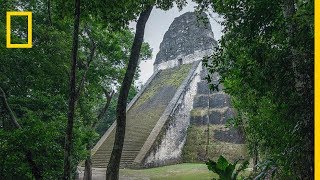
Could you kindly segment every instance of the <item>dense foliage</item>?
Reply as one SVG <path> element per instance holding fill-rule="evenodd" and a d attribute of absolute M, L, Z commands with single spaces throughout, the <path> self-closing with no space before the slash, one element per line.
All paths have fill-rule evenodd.
<path fill-rule="evenodd" d="M 219 180 L 234 180 L 238 179 L 238 177 L 239 173 L 247 168 L 249 164 L 249 161 L 245 161 L 238 165 L 239 160 L 233 163 L 228 162 L 223 156 L 220 156 L 217 162 L 209 159 L 206 163 L 207 166 L 209 170 L 219 175 Z"/>
<path fill-rule="evenodd" d="M 213 1 L 197 0 L 200 5 L 197 10 L 215 11 L 223 17 L 224 34 L 215 54 L 203 60 L 210 73 L 217 71 L 221 74 L 220 83 L 224 84 L 226 90 L 233 98 L 233 105 L 238 111 L 238 117 L 233 120 L 233 124 L 242 127 L 245 132 L 250 153 L 254 159 L 259 160 L 257 166 L 262 171 L 277 172 L 278 177 L 289 177 L 301 179 L 312 179 L 313 175 L 313 94 L 314 34 L 313 22 L 314 4 L 313 0 L 304 1 L 300 0 L 296 1 L 290 0 L 276 1 L 254 0 L 250 1 L 244 0 Z M 210 83 L 213 83 L 209 74 L 207 78 Z M 266 169 L 262 166 L 273 164 Z M 264 163 L 268 161 L 273 163 Z"/>
<path fill-rule="evenodd" d="M 1 57 L 0 66 L 0 86 L 4 91 L 9 105 L 16 116 L 21 127 L 17 129 L 13 126 L 9 114 L 1 100 L 0 107 L 0 179 L 32 179 L 31 169 L 26 157 L 26 152 L 31 152 L 33 160 L 42 173 L 43 179 L 57 179 L 63 173 L 63 151 L 66 121 L 68 94 L 68 83 L 69 77 L 72 29 L 72 16 L 62 16 L 63 9 L 60 1 L 36 0 L 38 1 L 0 1 L 1 17 L 5 17 L 6 11 L 19 10 L 28 10 L 33 12 L 33 47 L 29 49 L 6 49 L 5 44 L 5 18 L 1 18 L 0 24 L 0 53 Z M 84 160 L 89 153 L 86 145 L 96 137 L 95 133 L 90 126 L 97 121 L 97 116 L 105 104 L 106 99 L 105 92 L 117 91 L 125 72 L 124 68 L 127 64 L 133 37 L 133 33 L 127 27 L 117 31 L 109 31 L 105 25 L 96 21 L 92 16 L 87 15 L 85 22 L 81 23 L 80 30 L 79 62 L 77 66 L 77 85 L 80 86 L 84 80 L 76 112 L 72 157 L 72 166 L 74 170 L 80 161 Z M 24 43 L 23 38 L 25 37 L 26 19 L 18 19 L 12 18 L 12 43 Z M 140 59 L 145 60 L 151 57 L 150 47 L 144 43 L 142 49 Z M 111 124 L 115 119 L 115 109 L 111 108 L 108 117 Z M 137 92 L 133 86 L 131 98 Z M 83 79 L 85 73 L 87 78 Z M 137 73 L 135 79 L 139 78 Z M 1 93 L 0 98 L 4 98 Z M 94 56 L 90 57 L 93 52 Z"/>

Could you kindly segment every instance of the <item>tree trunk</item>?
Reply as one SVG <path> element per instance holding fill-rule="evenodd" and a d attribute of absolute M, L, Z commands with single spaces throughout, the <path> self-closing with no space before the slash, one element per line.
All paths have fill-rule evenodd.
<path fill-rule="evenodd" d="M 290 47 L 291 54 L 289 58 L 290 59 L 292 60 L 292 67 L 295 78 L 295 86 L 297 91 L 300 92 L 303 88 L 304 84 L 303 79 L 303 75 L 299 73 L 297 69 L 299 61 L 297 58 L 297 53 L 295 49 L 296 30 L 296 26 L 294 21 L 293 18 L 296 12 L 294 0 L 283 0 L 283 14 L 286 21 L 286 25 L 288 38 Z"/>
<path fill-rule="evenodd" d="M 94 122 L 93 122 L 91 126 L 92 130 L 93 132 L 95 128 L 97 123 L 103 118 L 107 111 L 110 105 L 110 103 L 114 94 L 114 92 L 112 89 L 111 93 L 108 93 L 108 91 L 104 89 L 103 88 L 106 97 L 107 99 L 107 101 L 105 105 L 102 109 L 98 115 L 97 120 Z M 92 165 L 91 152 L 87 157 L 85 161 L 85 165 L 84 174 L 83 180 L 92 180 Z M 89 140 L 87 147 L 87 151 L 89 151 L 90 152 L 93 146 L 93 144 L 92 140 Z"/>
<path fill-rule="evenodd" d="M 51 10 L 51 0 L 48 0 L 47 5 L 48 18 L 48 22 L 50 26 L 54 25 L 52 23 Z"/>
<path fill-rule="evenodd" d="M 0 86 L 0 90 L 1 94 L 0 95 L 2 99 L 3 104 L 6 110 L 10 117 L 12 123 L 15 129 L 22 129 L 22 128 L 19 123 L 18 124 L 17 118 L 14 113 L 10 107 L 6 97 L 6 95 L 2 88 Z M 24 150 L 24 153 L 26 157 L 28 163 L 31 169 L 31 171 L 36 180 L 41 180 L 42 178 L 42 173 L 40 169 L 36 164 L 33 159 L 32 152 L 29 150 Z"/>
<path fill-rule="evenodd" d="M 284 18 L 286 19 L 287 23 L 287 27 L 288 35 L 292 37 L 290 38 L 294 37 L 294 34 L 292 34 L 296 31 L 294 29 L 293 19 L 292 19 L 296 11 L 295 8 L 295 4 L 294 0 L 283 0 L 283 10 Z"/>
<path fill-rule="evenodd" d="M 98 121 L 100 121 L 105 115 L 110 105 L 110 103 L 114 94 L 114 90 L 111 91 L 111 93 L 108 93 L 107 90 L 104 89 L 104 93 L 107 99 L 107 101 L 105 105 L 101 111 L 100 112 L 98 116 Z M 96 125 L 93 125 L 93 129 L 95 126 Z"/>
<path fill-rule="evenodd" d="M 90 152 L 85 161 L 85 167 L 83 180 L 92 180 L 92 163 L 91 154 Z M 89 143 L 87 147 L 87 150 L 90 151 L 92 147 L 91 143 Z"/>
<path fill-rule="evenodd" d="M 257 172 L 257 166 L 259 161 L 259 157 L 257 143 L 256 143 L 254 147 L 253 158 L 253 171 L 256 172 Z"/>
<path fill-rule="evenodd" d="M 70 180 L 71 178 L 72 167 L 71 166 L 71 156 L 73 128 L 76 99 L 77 94 L 76 93 L 76 69 L 78 50 L 79 38 L 80 14 L 80 0 L 75 0 L 75 9 L 74 20 L 73 41 L 72 52 L 71 65 L 70 80 L 69 84 L 70 88 L 69 94 L 68 107 L 67 124 L 65 141 L 64 154 L 64 166 L 63 179 L 66 180 Z"/>
<path fill-rule="evenodd" d="M 26 154 L 25 152 L 27 160 L 29 165 L 31 168 L 32 173 L 36 180 L 40 180 L 42 179 L 42 175 L 41 171 L 36 164 L 33 159 L 33 157 L 31 151 L 27 150 Z"/>
<path fill-rule="evenodd" d="M 126 115 L 127 99 L 128 95 L 138 64 L 140 52 L 143 41 L 145 26 L 153 7 L 151 6 L 141 13 L 136 26 L 136 32 L 134 40 L 131 51 L 129 62 L 120 90 L 117 106 L 117 112 L 116 131 L 114 144 L 109 163 L 108 164 L 106 174 L 106 180 L 119 180 L 119 171 L 120 163 L 125 136 L 126 120 Z"/>
<path fill-rule="evenodd" d="M 10 117 L 12 123 L 16 129 L 20 129 L 21 127 L 17 120 L 16 116 L 15 115 L 10 107 L 6 97 L 6 95 L 2 88 L 0 86 L 1 95 L 3 104 L 6 110 Z"/>

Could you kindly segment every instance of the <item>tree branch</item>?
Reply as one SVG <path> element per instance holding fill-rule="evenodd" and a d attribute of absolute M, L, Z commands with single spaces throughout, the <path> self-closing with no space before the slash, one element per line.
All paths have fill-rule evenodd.
<path fill-rule="evenodd" d="M 80 0 L 76 0 L 74 1 L 75 5 L 73 33 L 72 47 L 70 63 L 71 64 L 70 73 L 69 88 L 70 86 L 68 104 L 67 123 L 65 139 L 64 154 L 64 168 L 62 180 L 71 180 L 71 176 L 72 168 L 71 166 L 72 160 L 71 154 L 73 142 L 73 129 L 74 123 L 75 109 L 77 96 L 76 83 L 76 67 L 78 59 L 79 40 L 80 14 L 81 7 Z"/>
<path fill-rule="evenodd" d="M 33 159 L 32 152 L 29 150 L 23 150 L 25 154 L 27 161 L 36 180 L 38 180 L 42 179 L 42 176 L 41 171 Z M 22 128 L 19 123 L 18 124 L 17 118 L 12 110 L 9 105 L 7 100 L 6 95 L 3 89 L 0 86 L 0 90 L 2 101 L 6 110 L 8 113 L 13 124 L 16 129 L 22 129 Z"/>
<path fill-rule="evenodd" d="M 6 95 L 2 88 L 0 87 L 1 96 L 3 104 L 10 117 L 11 120 L 15 128 L 16 128 L 20 129 L 21 127 L 17 120 L 17 119 L 14 113 L 10 107 L 7 100 Z"/>
<path fill-rule="evenodd" d="M 48 21 L 50 26 L 54 25 L 52 23 L 51 10 L 51 0 L 48 0 L 47 6 L 48 16 Z"/>
<path fill-rule="evenodd" d="M 100 121 L 103 117 L 107 111 L 109 107 L 111 100 L 114 94 L 114 90 L 113 89 L 111 93 L 107 93 L 109 92 L 105 89 L 103 89 L 105 95 L 107 99 L 107 101 L 105 105 L 101 111 L 100 112 L 98 116 L 98 121 Z M 95 127 L 95 124 L 97 123 L 93 124 L 93 127 Z"/>
<path fill-rule="evenodd" d="M 90 54 L 87 59 L 87 63 L 86 66 L 85 71 L 82 77 L 79 85 L 76 92 L 76 99 L 78 99 L 80 95 L 82 89 L 83 89 L 85 81 L 86 81 L 87 73 L 89 69 L 90 65 L 93 60 L 96 48 L 96 45 L 94 41 L 91 37 L 89 33 L 89 31 L 87 31 L 89 37 L 91 41 L 91 44 L 92 46 L 90 50 Z"/>

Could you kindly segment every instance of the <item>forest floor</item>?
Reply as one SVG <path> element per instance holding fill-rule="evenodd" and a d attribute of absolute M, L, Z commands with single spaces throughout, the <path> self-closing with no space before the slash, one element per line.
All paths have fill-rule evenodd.
<path fill-rule="evenodd" d="M 186 163 L 182 163 L 184 164 L 179 164 L 155 168 L 135 170 L 133 169 L 120 169 L 120 179 L 123 180 L 209 180 L 213 178 L 218 178 L 218 176 L 208 170 L 206 164 Z M 105 180 L 105 168 L 100 168 L 98 169 L 93 169 L 93 180 Z M 80 179 L 82 179 L 82 174 L 80 174 Z"/>
<path fill-rule="evenodd" d="M 120 172 L 121 179 L 143 179 L 158 180 L 162 179 L 169 180 L 202 180 L 209 180 L 213 178 L 213 177 L 218 178 L 215 174 L 210 172 L 205 164 L 185 163 L 184 164 L 180 164 L 161 167 L 155 168 L 146 169 L 138 170 L 126 169 L 122 169 Z"/>

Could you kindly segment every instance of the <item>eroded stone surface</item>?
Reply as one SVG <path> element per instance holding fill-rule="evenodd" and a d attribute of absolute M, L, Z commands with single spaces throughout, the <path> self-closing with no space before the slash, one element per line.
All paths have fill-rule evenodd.
<path fill-rule="evenodd" d="M 244 143 L 244 139 L 243 136 L 238 129 L 232 128 L 231 128 L 227 130 L 215 130 L 213 131 L 213 135 L 214 139 L 224 142 L 238 144 L 242 144 Z"/>
<path fill-rule="evenodd" d="M 185 147 L 185 143 L 190 144 L 185 152 L 197 155 L 190 155 L 191 159 L 203 160 L 221 155 L 225 155 L 232 159 L 238 157 L 239 152 L 243 150 L 243 144 L 239 144 L 238 138 L 234 139 L 235 133 L 223 128 L 227 120 L 235 115 L 234 111 L 230 107 L 230 98 L 223 91 L 222 85 L 219 85 L 218 91 L 210 91 L 206 79 L 207 74 L 200 61 L 204 56 L 211 55 L 217 43 L 214 39 L 210 24 L 204 25 L 198 23 L 196 14 L 190 12 L 182 15 L 176 18 L 165 35 L 154 65 L 155 75 L 147 86 L 143 89 L 143 93 L 139 93 L 135 99 L 134 103 L 130 103 L 127 113 L 127 126 L 123 152 L 121 160 L 121 167 L 152 167 L 171 164 L 183 161 L 194 161 L 182 156 L 182 152 Z M 93 167 L 105 167 L 109 159 L 113 144 L 116 129 L 112 129 L 111 133 L 107 135 L 93 154 Z M 219 75 L 215 72 L 211 78 L 215 84 L 219 82 Z M 204 13 L 202 16 L 207 17 Z M 191 122 L 191 129 L 189 125 Z"/>
<path fill-rule="evenodd" d="M 207 89 L 209 85 L 205 78 L 207 74 L 205 68 L 200 74 L 201 80 L 198 84 L 197 94 L 194 99 L 193 110 L 191 111 L 190 126 L 188 132 L 188 137 L 183 152 L 183 159 L 187 162 L 194 162 L 205 161 L 209 158 L 214 159 L 222 155 L 229 160 L 233 161 L 246 156 L 245 143 L 243 134 L 240 133 L 239 129 L 227 127 L 228 120 L 236 116 L 235 112 L 232 107 L 230 97 L 229 95 L 223 92 L 222 84 L 220 84 L 218 90 L 212 91 Z M 219 84 L 219 73 L 213 73 L 210 78 L 214 83 Z"/>
<path fill-rule="evenodd" d="M 206 80 L 202 80 L 202 81 L 198 83 L 198 89 L 197 90 L 198 94 L 209 94 L 210 92 L 208 84 Z"/>
<path fill-rule="evenodd" d="M 180 97 L 172 114 L 168 122 L 169 122 L 167 126 L 165 131 L 163 131 L 163 135 L 160 140 L 147 157 L 144 164 L 145 167 L 151 167 L 164 165 L 173 164 L 180 162 L 182 162 L 181 155 L 183 147 L 184 146 L 187 134 L 187 129 L 190 123 L 190 112 L 193 107 L 193 100 L 196 93 L 197 88 L 197 84 L 200 80 L 200 76 L 194 76 L 190 82 L 188 83 L 186 87 L 180 87 L 184 89 L 184 90 Z M 199 64 L 198 67 L 193 74 L 196 74 L 200 72 Z"/>
<path fill-rule="evenodd" d="M 195 116 L 191 116 L 190 119 L 190 124 L 197 125 L 204 125 L 208 124 L 208 116 L 207 114 L 205 115 Z"/>
<path fill-rule="evenodd" d="M 197 96 L 195 97 L 193 107 L 196 108 L 205 108 L 209 106 L 209 100 L 208 96 L 204 96 L 200 95 L 202 96 Z"/>
<path fill-rule="evenodd" d="M 223 93 L 215 93 L 210 96 L 209 103 L 211 108 L 218 108 L 229 107 L 231 105 L 230 102 L 230 98 L 227 94 Z"/>
<path fill-rule="evenodd" d="M 209 115 L 209 123 L 212 124 L 224 124 L 224 122 L 222 122 L 222 115 L 221 111 L 214 110 L 210 112 Z"/>
<path fill-rule="evenodd" d="M 156 57 L 155 64 L 159 64 L 167 61 L 181 57 L 183 59 L 184 56 L 195 53 L 197 51 L 203 51 L 209 49 L 213 49 L 217 44 L 214 38 L 210 23 L 201 23 L 202 21 L 199 22 L 197 18 L 197 14 L 193 12 L 188 12 L 176 18 L 170 26 L 168 31 L 165 34 L 162 42 L 160 45 L 160 50 Z M 202 14 L 201 17 L 207 18 L 207 14 Z"/>

